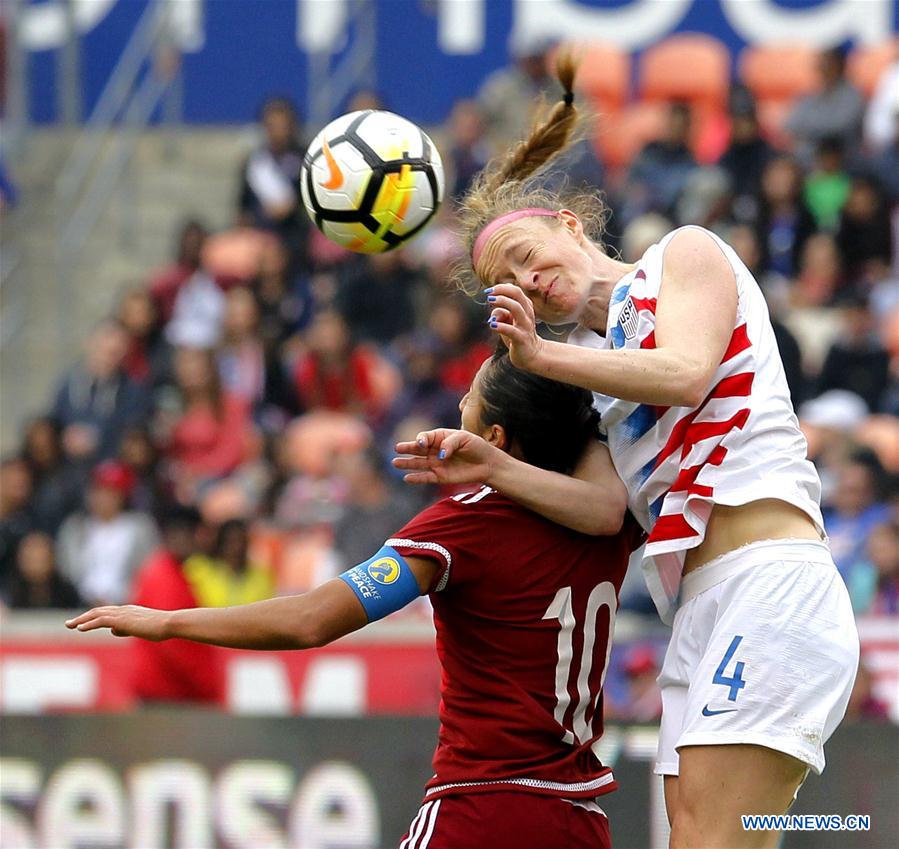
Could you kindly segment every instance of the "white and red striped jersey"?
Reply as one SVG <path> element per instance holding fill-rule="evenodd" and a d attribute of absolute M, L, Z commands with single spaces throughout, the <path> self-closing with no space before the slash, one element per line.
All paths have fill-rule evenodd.
<path fill-rule="evenodd" d="M 772 497 L 798 506 L 823 528 L 820 506 L 820 480 L 807 455 L 807 443 L 798 426 L 764 297 L 752 275 L 729 246 L 709 232 L 721 248 L 735 273 L 738 295 L 737 314 L 732 336 L 704 401 L 697 407 L 666 407 L 627 401 L 593 393 L 614 463 L 628 490 L 630 509 L 649 535 L 643 557 L 644 576 L 662 619 L 670 624 L 676 605 L 686 550 L 701 544 L 714 503 L 734 506 Z M 633 271 L 619 281 L 611 293 L 606 337 L 578 326 L 568 339 L 572 344 L 599 349 L 654 349 L 655 310 L 662 278 L 663 253 L 676 230 L 648 249 Z"/>

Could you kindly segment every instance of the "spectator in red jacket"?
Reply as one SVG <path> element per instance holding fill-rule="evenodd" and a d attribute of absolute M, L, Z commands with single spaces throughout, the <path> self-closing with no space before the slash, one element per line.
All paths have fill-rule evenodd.
<path fill-rule="evenodd" d="M 142 702 L 198 702 L 210 704 L 223 704 L 225 687 L 223 658 L 220 650 L 212 646 L 180 640 L 172 640 L 160 643 L 136 640 L 132 642 L 132 666 L 134 694 Z M 133 604 L 162 609 L 194 608 L 198 606 L 193 592 L 182 571 L 183 562 L 197 550 L 197 534 L 201 524 L 200 515 L 195 508 L 174 508 L 162 521 L 163 545 L 148 558 L 136 577 Z"/>
<path fill-rule="evenodd" d="M 383 383 L 385 364 L 375 348 L 354 344 L 346 321 L 335 311 L 324 311 L 317 314 L 306 336 L 307 350 L 298 360 L 294 369 L 294 378 L 298 395 L 304 408 L 308 411 L 323 409 L 359 415 L 370 423 L 378 419 L 395 393 L 388 390 L 386 398 Z"/>
<path fill-rule="evenodd" d="M 460 399 L 467 391 L 481 365 L 493 353 L 490 345 L 484 340 L 481 318 L 461 299 L 443 298 L 431 307 L 429 319 L 429 329 L 436 337 L 441 348 L 441 380 L 444 386 Z"/>
<path fill-rule="evenodd" d="M 138 384 L 157 385 L 165 375 L 169 364 L 170 350 L 163 337 L 158 307 L 150 293 L 144 287 L 131 287 L 123 293 L 118 305 L 116 315 L 128 337 L 128 348 L 123 363 L 123 369 L 130 379 Z"/>
<path fill-rule="evenodd" d="M 166 455 L 173 463 L 173 475 L 177 493 L 182 500 L 188 500 L 196 494 L 196 489 L 204 483 L 225 477 L 235 470 L 246 458 L 251 436 L 250 406 L 246 401 L 222 389 L 214 355 L 208 350 L 181 348 L 175 354 L 174 366 L 179 408 L 166 440 Z"/>
<path fill-rule="evenodd" d="M 208 235 L 206 227 L 197 220 L 189 220 L 182 225 L 178 234 L 176 256 L 171 264 L 157 271 L 148 282 L 151 296 L 156 303 L 161 319 L 167 323 L 172 317 L 175 301 L 180 290 L 189 279 L 200 269 L 202 249 Z"/>

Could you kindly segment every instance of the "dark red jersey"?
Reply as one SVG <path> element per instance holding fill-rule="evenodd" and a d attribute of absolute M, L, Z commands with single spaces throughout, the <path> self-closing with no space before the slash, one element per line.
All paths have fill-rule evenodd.
<path fill-rule="evenodd" d="M 591 748 L 602 734 L 602 690 L 621 585 L 630 554 L 639 542 L 639 529 L 629 516 L 622 531 L 614 536 L 590 537 L 556 525 L 487 487 L 440 501 L 418 515 L 387 543 L 401 553 L 434 559 L 440 566 L 431 591 L 442 676 L 439 743 L 434 758 L 435 775 L 428 784 L 427 799 L 456 793 L 511 789 L 565 797 L 593 797 L 616 789 L 613 773 L 602 765 Z"/>

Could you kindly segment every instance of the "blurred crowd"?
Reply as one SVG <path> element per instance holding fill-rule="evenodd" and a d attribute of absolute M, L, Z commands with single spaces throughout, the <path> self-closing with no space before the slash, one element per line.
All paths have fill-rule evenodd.
<path fill-rule="evenodd" d="M 447 288 L 447 271 L 460 253 L 452 228 L 455 203 L 492 154 L 520 136 L 540 95 L 555 98 L 557 84 L 547 72 L 547 45 L 517 45 L 511 64 L 485 81 L 477 98 L 458 102 L 444 126 L 433 131 L 448 170 L 447 201 L 429 229 L 406 249 L 378 256 L 353 255 L 331 244 L 309 224 L 298 185 L 306 134 L 290 101 L 273 97 L 263 105 L 258 144 L 236 168 L 233 227 L 211 233 L 201 218 L 178 223 L 171 260 L 126 287 L 85 343 L 83 357 L 65 372 L 45 414 L 26 424 L 19 451 L 2 459 L 0 486 L 0 598 L 8 608 L 65 608 L 132 601 L 159 607 L 236 604 L 306 589 L 361 561 L 439 492 L 405 485 L 389 464 L 395 442 L 427 428 L 458 425 L 458 403 L 490 348 L 482 306 Z M 601 115 L 547 179 L 604 192 L 610 211 L 606 245 L 629 262 L 677 225 L 706 225 L 729 242 L 755 274 L 768 300 L 793 399 L 824 485 L 825 514 L 833 552 L 858 614 L 899 615 L 899 59 L 886 73 L 882 93 L 867 99 L 845 78 L 845 55 L 835 50 L 820 53 L 818 91 L 793 103 L 778 134 L 763 132 L 751 92 L 735 84 L 715 145 L 695 130 L 690 103 L 670 102 L 662 131 L 625 162 L 604 162 Z M 660 646 L 637 642 L 617 657 L 609 702 L 614 716 L 654 720 L 660 707 L 653 686 Z M 210 671 L 200 648 L 176 647 L 141 678 L 145 698 L 214 698 L 221 688 L 214 675 L 177 682 L 165 663 Z M 621 607 L 654 617 L 638 574 L 628 578 Z M 348 108 L 389 108 L 374 91 L 359 93 Z M 883 708 L 869 693 L 859 695 L 860 715 L 879 715 Z"/>

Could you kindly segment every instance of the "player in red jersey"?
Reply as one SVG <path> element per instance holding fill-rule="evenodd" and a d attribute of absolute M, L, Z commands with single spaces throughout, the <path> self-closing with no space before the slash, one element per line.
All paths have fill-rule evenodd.
<path fill-rule="evenodd" d="M 625 514 L 625 494 L 620 484 L 608 487 L 593 530 L 605 530 L 611 536 L 593 536 L 569 530 L 519 505 L 487 486 L 440 501 L 415 517 L 367 561 L 306 594 L 229 608 L 159 611 L 131 606 L 97 608 L 67 622 L 68 627 L 83 631 L 109 627 L 116 635 L 158 640 L 176 637 L 240 648 L 289 649 L 320 646 L 356 630 L 427 593 L 432 600 L 442 674 L 439 739 L 424 802 L 400 849 L 458 849 L 461 845 L 494 849 L 599 849 L 610 846 L 608 823 L 594 798 L 617 788 L 613 776 L 592 751 L 602 732 L 602 686 L 609 655 L 620 587 L 631 551 L 640 542 L 637 527 Z M 597 464 L 597 419 L 589 392 L 519 371 L 500 353 L 483 365 L 461 405 L 462 427 L 537 468 L 534 475 L 571 473 L 585 453 Z"/>

